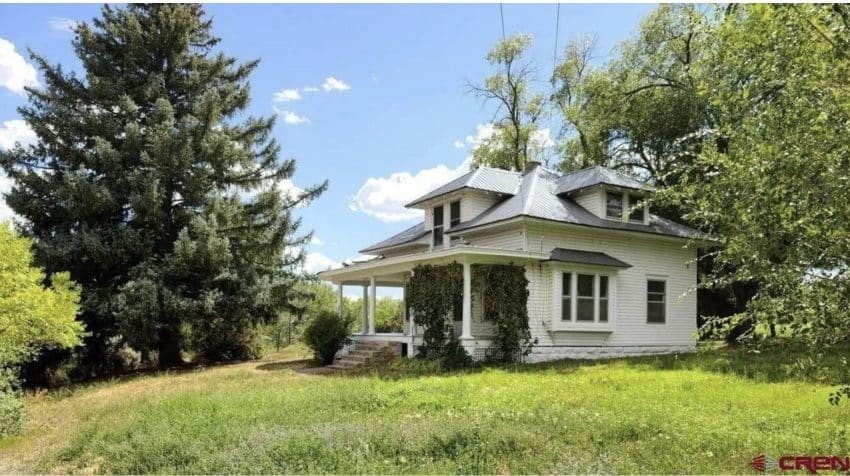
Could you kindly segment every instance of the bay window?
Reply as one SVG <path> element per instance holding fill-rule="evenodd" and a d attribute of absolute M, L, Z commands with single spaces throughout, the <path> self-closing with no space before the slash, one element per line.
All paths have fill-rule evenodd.
<path fill-rule="evenodd" d="M 560 273 L 561 279 L 560 302 L 560 321 L 566 323 L 571 322 L 584 324 L 608 324 L 610 319 L 610 277 L 599 273 L 587 272 L 566 271 Z"/>

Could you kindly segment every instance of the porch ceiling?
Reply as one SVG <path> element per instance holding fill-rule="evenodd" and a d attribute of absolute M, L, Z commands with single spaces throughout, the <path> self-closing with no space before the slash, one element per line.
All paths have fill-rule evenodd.
<path fill-rule="evenodd" d="M 368 284 L 370 278 L 375 277 L 378 285 L 392 286 L 404 282 L 404 277 L 418 264 L 443 264 L 455 261 L 476 264 L 513 262 L 518 263 L 538 262 L 549 258 L 549 253 L 544 253 L 460 245 L 451 248 L 434 251 L 430 251 L 368 261 L 318 273 L 321 279 L 335 283 L 350 284 Z"/>

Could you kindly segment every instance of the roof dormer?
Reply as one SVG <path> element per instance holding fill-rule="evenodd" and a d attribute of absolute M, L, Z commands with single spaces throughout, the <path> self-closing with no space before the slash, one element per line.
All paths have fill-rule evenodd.
<path fill-rule="evenodd" d="M 651 186 L 616 171 L 599 166 L 595 166 L 577 171 L 560 177 L 555 191 L 557 195 L 569 197 L 590 212 L 599 217 L 611 220 L 645 224 L 649 224 L 649 212 L 646 199 L 654 190 Z"/>

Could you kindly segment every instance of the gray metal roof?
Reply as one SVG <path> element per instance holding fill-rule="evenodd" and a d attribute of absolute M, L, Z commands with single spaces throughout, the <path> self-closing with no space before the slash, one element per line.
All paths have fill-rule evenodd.
<path fill-rule="evenodd" d="M 428 231 L 425 230 L 425 225 L 423 221 L 389 238 L 361 250 L 360 253 L 366 254 L 367 252 L 397 246 L 414 242 L 424 236 L 428 235 Z"/>
<path fill-rule="evenodd" d="M 598 228 L 641 232 L 678 237 L 704 239 L 704 235 L 694 229 L 651 214 L 648 224 L 617 221 L 598 217 L 567 197 L 556 193 L 561 177 L 545 168 L 538 166 L 524 174 L 518 190 L 516 194 L 498 203 L 478 216 L 451 228 L 447 233 L 452 234 L 489 224 L 495 223 L 522 216 Z"/>
<path fill-rule="evenodd" d="M 570 263 L 607 266 L 622 268 L 629 268 L 631 265 L 608 255 L 604 253 L 561 248 L 555 248 L 551 253 L 549 260 Z"/>
<path fill-rule="evenodd" d="M 619 187 L 640 190 L 653 191 L 652 187 L 619 172 L 600 166 L 596 166 L 572 172 L 561 177 L 557 181 L 557 186 L 555 190 L 555 194 L 563 194 L 597 185 L 604 184 L 613 185 Z"/>
<path fill-rule="evenodd" d="M 515 194 L 522 177 L 520 173 L 498 169 L 483 167 L 479 167 L 436 189 L 424 195 L 405 205 L 405 207 L 412 207 L 427 200 L 449 193 L 466 188 L 496 193 L 504 195 L 511 195 Z"/>

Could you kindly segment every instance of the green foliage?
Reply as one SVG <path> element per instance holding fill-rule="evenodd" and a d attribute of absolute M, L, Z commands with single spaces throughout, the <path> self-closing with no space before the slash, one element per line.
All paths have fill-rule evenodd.
<path fill-rule="evenodd" d="M 0 442 L 0 458 L 12 473 L 76 473 L 97 468 L 98 472 L 114 474 L 188 473 L 435 474 L 553 474 L 601 473 L 632 474 L 739 474 L 758 453 L 781 454 L 789 448 L 807 454 L 825 451 L 848 454 L 848 440 L 837 428 L 850 424 L 847 408 L 829 406 L 823 397 L 846 373 L 847 348 L 830 350 L 821 363 L 832 372 L 819 378 L 790 366 L 812 350 L 782 347 L 754 352 L 744 349 L 702 351 L 694 354 L 595 361 L 569 361 L 541 364 L 509 364 L 460 373 L 440 373 L 434 362 L 412 359 L 394 359 L 388 368 L 375 367 L 357 377 L 305 375 L 299 362 L 255 362 L 184 373 L 168 373 L 83 386 L 38 399 L 32 418 L 37 431 Z"/>
<path fill-rule="evenodd" d="M 398 333 L 403 331 L 404 325 L 404 304 L 402 300 L 391 298 L 393 297 L 385 296 L 376 300 L 375 320 L 376 332 Z M 357 303 L 362 305 L 362 300 Z"/>
<path fill-rule="evenodd" d="M 343 317 L 341 317 L 336 313 L 330 312 L 321 314 L 313 318 L 304 330 L 303 338 L 308 347 L 312 348 L 316 360 L 326 365 L 333 363 L 335 356 L 340 349 L 351 342 L 350 333 L 351 322 Z"/>
<path fill-rule="evenodd" d="M 41 269 L 32 266 L 31 240 L 15 235 L 6 224 L 0 224 L 0 276 L 0 369 L 20 364 L 45 348 L 66 348 L 75 346 L 79 343 L 83 328 L 76 318 L 79 306 L 80 292 L 75 284 L 71 282 L 67 273 L 57 273 L 47 277 Z M 49 288 L 43 285 L 49 281 Z"/>
<path fill-rule="evenodd" d="M 200 5 L 131 5 L 121 7 L 104 6 L 100 17 L 79 26 L 73 45 L 85 76 L 69 74 L 35 53 L 32 58 L 44 77 L 44 88 L 29 91 L 29 104 L 18 110 L 39 138 L 36 144 L 0 153 L 0 163 L 15 184 L 6 203 L 26 221 L 23 230 L 34 239 L 36 261 L 50 272 L 64 271 L 83 288 L 81 318 L 89 332 L 80 359 L 84 376 L 115 371 L 116 352 L 128 342 L 147 359 L 155 352 L 162 367 L 178 364 L 187 350 L 209 359 L 248 354 L 255 324 L 273 320 L 292 304 L 298 263 L 303 260 L 302 246 L 310 235 L 297 236 L 300 221 L 290 215 L 293 208 L 309 202 L 324 190 L 325 184 L 295 195 L 279 193 L 279 185 L 294 174 L 295 161 L 279 159 L 280 146 L 271 137 L 275 118 L 244 117 L 249 100 L 248 78 L 258 61 L 243 63 L 216 51 L 219 39 L 212 35 L 212 25 Z"/>
<path fill-rule="evenodd" d="M 452 337 L 437 353 L 435 359 L 438 363 L 440 370 L 447 371 L 458 370 L 471 368 L 475 365 L 472 357 L 468 354 L 466 350 L 456 338 Z"/>
<path fill-rule="evenodd" d="M 463 287 L 462 266 L 457 263 L 443 265 L 418 265 L 413 268 L 413 273 L 406 285 L 406 299 L 413 311 L 413 318 L 416 324 L 424 327 L 423 338 L 423 345 L 420 350 L 420 355 L 427 357 L 439 354 L 449 333 L 451 323 L 449 317 L 455 302 L 462 297 Z"/>
<path fill-rule="evenodd" d="M 494 357 L 498 360 L 511 361 L 520 359 L 531 351 L 532 343 L 527 306 L 529 291 L 524 267 L 511 264 L 505 265 L 476 265 L 472 267 L 474 285 L 481 295 L 483 303 L 483 319 L 495 323 L 495 332 L 492 348 Z"/>
<path fill-rule="evenodd" d="M 16 377 L 11 368 L 0 368 L 0 438 L 19 433 L 22 429 L 25 419 L 25 412 L 23 403 L 15 387 Z"/>
<path fill-rule="evenodd" d="M 519 34 L 500 41 L 487 55 L 487 61 L 497 69 L 493 75 L 487 77 L 482 85 L 469 85 L 471 92 L 488 101 L 493 101 L 498 105 L 499 115 L 493 122 L 493 133 L 479 144 L 473 152 L 473 163 L 477 165 L 486 165 L 503 169 L 521 171 L 529 160 L 541 160 L 541 139 L 537 136 L 538 126 L 545 109 L 545 97 L 532 89 L 533 71 L 530 61 L 525 58 L 533 42 L 532 36 L 525 34 Z"/>

